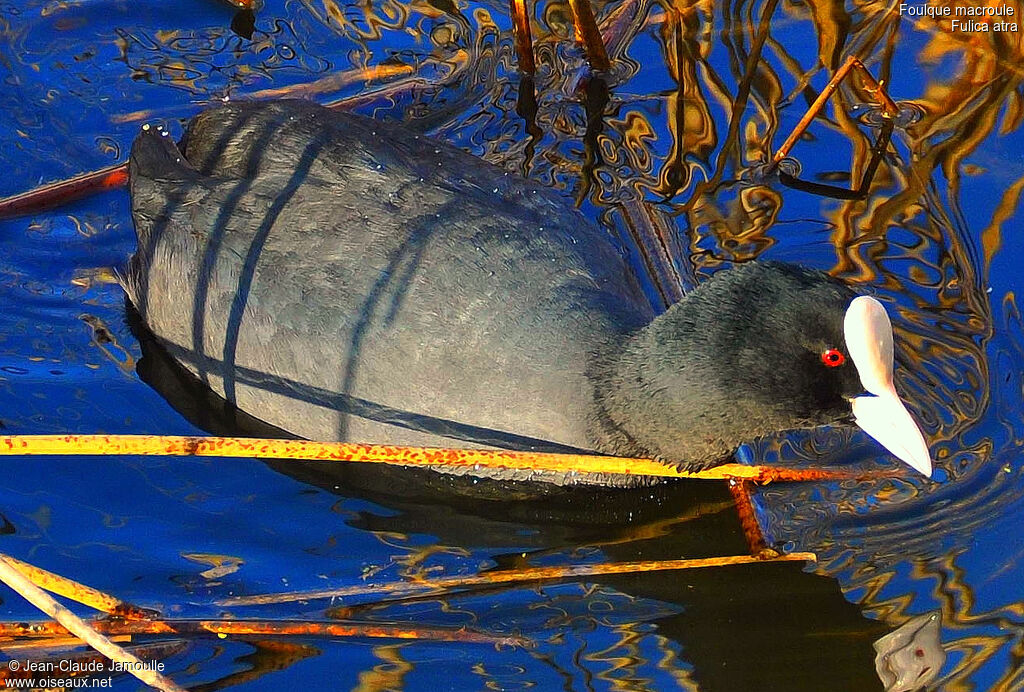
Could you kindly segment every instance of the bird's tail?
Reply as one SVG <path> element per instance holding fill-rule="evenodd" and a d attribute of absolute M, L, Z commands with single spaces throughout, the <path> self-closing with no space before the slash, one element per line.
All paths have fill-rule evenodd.
<path fill-rule="evenodd" d="M 169 133 L 161 128 L 145 124 L 133 143 L 129 160 L 129 182 L 132 204 L 132 215 L 138 241 L 137 250 L 126 266 L 115 271 L 118 280 L 131 300 L 141 311 L 146 290 L 144 273 L 145 259 L 152 251 L 160 231 L 174 214 L 175 207 L 183 203 L 189 190 L 200 176 L 181 152 Z"/>
<path fill-rule="evenodd" d="M 131 181 L 152 180 L 171 182 L 176 181 L 188 181 L 194 179 L 197 174 L 196 169 L 189 163 L 167 131 L 159 127 L 144 125 L 132 146 L 129 162 L 129 172 Z"/>

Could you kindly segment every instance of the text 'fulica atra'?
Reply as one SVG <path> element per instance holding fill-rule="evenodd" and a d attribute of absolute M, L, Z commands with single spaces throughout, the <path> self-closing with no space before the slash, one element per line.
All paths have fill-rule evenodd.
<path fill-rule="evenodd" d="M 928 476 L 932 468 L 925 440 L 893 388 L 892 331 L 884 307 L 824 274 L 778 263 L 753 263 L 720 272 L 657 317 L 610 238 L 555 194 L 450 146 L 390 125 L 296 100 L 221 105 L 192 119 L 180 148 L 164 133 L 147 127 L 134 142 L 130 163 L 132 209 L 140 244 L 124 278 L 125 290 L 143 318 L 174 357 L 241 409 L 294 434 L 313 439 L 446 447 L 492 446 L 659 457 L 695 470 L 723 461 L 743 442 L 771 432 L 841 421 L 850 416 L 898 457 Z M 505 478 L 567 482 L 565 475 L 533 472 L 481 472 Z M 575 481 L 615 482 L 608 478 L 573 477 Z"/>

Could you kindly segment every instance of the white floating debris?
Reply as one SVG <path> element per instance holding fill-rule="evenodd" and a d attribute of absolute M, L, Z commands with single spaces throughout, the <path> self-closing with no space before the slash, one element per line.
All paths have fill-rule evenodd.
<path fill-rule="evenodd" d="M 876 651 L 875 665 L 877 673 L 887 692 L 910 692 L 923 689 L 938 677 L 946 659 L 946 651 L 941 639 L 942 632 L 939 612 L 913 617 L 897 629 L 882 637 L 873 644 Z"/>

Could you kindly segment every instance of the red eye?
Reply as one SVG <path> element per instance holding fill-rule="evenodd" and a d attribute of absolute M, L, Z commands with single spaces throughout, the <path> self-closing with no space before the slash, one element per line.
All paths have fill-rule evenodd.
<path fill-rule="evenodd" d="M 843 365 L 846 359 L 844 354 L 837 349 L 832 348 L 825 351 L 821 354 L 821 359 L 824 364 L 829 367 L 837 367 Z"/>

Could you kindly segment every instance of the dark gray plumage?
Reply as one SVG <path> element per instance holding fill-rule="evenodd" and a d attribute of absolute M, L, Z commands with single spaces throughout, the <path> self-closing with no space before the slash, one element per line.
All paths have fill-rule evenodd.
<path fill-rule="evenodd" d="M 622 455 L 656 456 L 697 469 L 721 461 L 741 443 L 769 432 L 836 421 L 850 415 L 848 399 L 862 390 L 853 364 L 826 368 L 820 357 L 825 348 L 845 349 L 842 318 L 855 293 L 824 274 L 775 263 L 752 264 L 721 272 L 657 318 L 610 238 L 554 194 L 445 144 L 381 123 L 299 101 L 226 104 L 195 117 L 180 148 L 156 130 L 144 131 L 134 144 L 130 164 L 132 208 L 140 245 L 125 276 L 124 288 L 146 322 L 176 358 L 246 412 L 305 438 L 435 446 L 570 447 Z"/>

